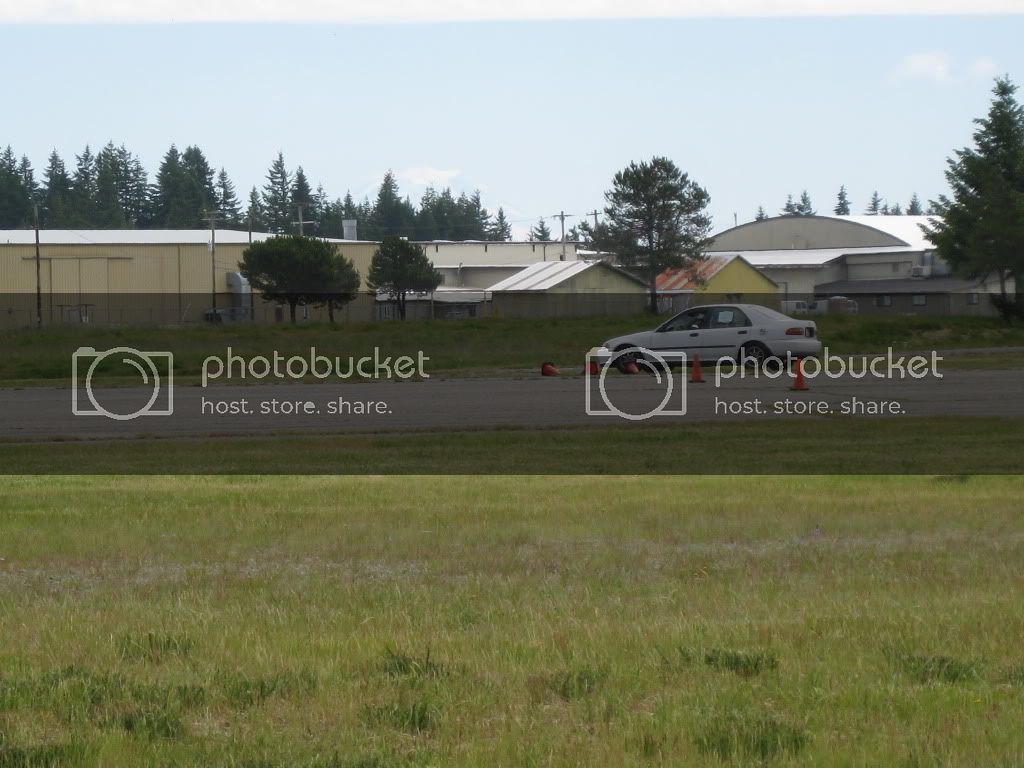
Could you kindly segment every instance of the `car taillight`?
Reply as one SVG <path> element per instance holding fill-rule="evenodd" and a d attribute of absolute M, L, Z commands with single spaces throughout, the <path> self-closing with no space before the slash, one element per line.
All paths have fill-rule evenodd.
<path fill-rule="evenodd" d="M 805 336 L 804 327 L 791 327 L 786 330 L 786 335 L 791 336 Z"/>

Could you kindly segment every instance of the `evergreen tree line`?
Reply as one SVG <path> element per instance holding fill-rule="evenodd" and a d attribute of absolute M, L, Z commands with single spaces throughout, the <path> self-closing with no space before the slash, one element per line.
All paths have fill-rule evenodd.
<path fill-rule="evenodd" d="M 864 211 L 865 215 L 925 215 L 926 211 L 917 194 L 913 194 L 905 209 L 898 202 L 891 204 L 883 199 L 876 189 L 872 195 L 868 205 Z M 805 189 L 797 201 L 792 194 L 787 196 L 786 204 L 780 209 L 780 216 L 810 216 L 818 215 L 808 193 Z M 834 215 L 850 215 L 852 211 L 851 205 L 845 186 L 841 186 L 833 210 Z M 759 206 L 755 219 L 759 221 L 769 218 L 763 206 Z M 927 215 L 935 215 L 938 211 L 934 205 L 929 205 Z"/>
<path fill-rule="evenodd" d="M 27 156 L 17 157 L 10 145 L 0 153 L 0 229 L 32 228 L 37 207 L 41 226 L 50 229 L 195 229 L 208 227 L 213 213 L 218 228 L 294 233 L 301 228 L 307 234 L 336 238 L 344 237 L 343 220 L 356 219 L 359 239 L 380 240 L 389 235 L 418 240 L 511 240 L 511 227 L 501 207 L 493 217 L 482 204 L 480 193 L 454 195 L 450 188 L 425 190 L 418 207 L 401 195 L 395 177 L 390 171 L 385 175 L 375 199 L 356 203 L 350 193 L 331 201 L 320 184 L 314 191 L 302 166 L 290 172 L 280 152 L 271 165 L 261 189 L 254 186 L 243 204 L 225 168 L 215 170 L 198 146 L 187 146 L 182 152 L 173 144 L 164 156 L 152 183 L 139 157 L 124 147 L 110 142 L 96 153 L 87 145 L 70 169 L 55 149 L 50 155 L 40 180 Z"/>

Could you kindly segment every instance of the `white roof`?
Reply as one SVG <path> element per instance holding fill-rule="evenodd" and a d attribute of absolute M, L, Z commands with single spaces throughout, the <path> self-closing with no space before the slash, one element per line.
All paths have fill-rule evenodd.
<path fill-rule="evenodd" d="M 555 286 L 571 278 L 592 267 L 605 263 L 600 261 L 568 260 L 566 261 L 550 261 L 534 263 L 512 276 L 496 283 L 489 288 L 490 291 L 543 291 Z"/>
<path fill-rule="evenodd" d="M 935 247 L 925 238 L 920 226 L 932 223 L 935 217 L 928 216 L 886 215 L 852 215 L 848 216 L 835 216 L 834 218 L 874 228 L 901 240 L 916 250 L 931 250 Z"/>
<path fill-rule="evenodd" d="M 64 230 L 42 229 L 40 233 L 40 243 L 44 245 L 92 245 L 179 244 L 210 244 L 211 231 L 207 229 L 167 230 Z M 31 245 L 35 242 L 35 230 L 0 230 L 0 244 Z M 218 244 L 246 244 L 250 241 L 248 231 L 217 229 L 216 240 Z M 276 236 L 270 233 L 252 232 L 252 241 L 260 241 Z M 333 239 L 329 242 L 358 242 Z"/>
<path fill-rule="evenodd" d="M 910 246 L 890 246 L 886 247 L 812 249 L 793 249 L 728 252 L 731 254 L 740 256 L 756 268 L 774 267 L 778 268 L 821 267 L 846 255 L 900 253 L 909 253 L 921 250 Z M 715 252 L 709 252 L 708 256 L 719 255 Z"/>

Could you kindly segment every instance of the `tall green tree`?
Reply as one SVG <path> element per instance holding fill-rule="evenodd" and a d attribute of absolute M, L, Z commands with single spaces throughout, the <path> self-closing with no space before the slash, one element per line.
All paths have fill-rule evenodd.
<path fill-rule="evenodd" d="M 223 166 L 218 173 L 215 184 L 215 199 L 216 209 L 222 218 L 223 227 L 232 228 L 238 228 L 242 226 L 242 219 L 241 204 L 237 196 L 234 185 Z"/>
<path fill-rule="evenodd" d="M 296 170 L 292 183 L 291 192 L 291 208 L 297 218 L 299 206 L 301 206 L 303 219 L 309 221 L 315 221 L 318 217 L 318 212 L 316 208 L 316 199 L 303 169 L 300 165 Z"/>
<path fill-rule="evenodd" d="M 875 190 L 872 194 L 869 204 L 866 210 L 867 215 L 882 215 L 882 209 L 883 205 L 882 200 L 877 190 Z"/>
<path fill-rule="evenodd" d="M 606 204 L 607 242 L 598 243 L 598 249 L 615 252 L 622 263 L 644 273 L 649 288 L 651 313 L 657 314 L 656 277 L 665 269 L 675 267 L 693 267 L 704 259 L 709 239 L 711 221 L 706 211 L 710 198 L 707 192 L 666 157 L 655 157 L 649 162 L 632 163 L 615 175 L 611 189 L 605 193 Z"/>
<path fill-rule="evenodd" d="M 243 251 L 240 270 L 254 288 L 260 291 L 264 300 L 288 305 L 292 324 L 296 322 L 296 308 L 301 305 L 311 306 L 342 300 L 340 285 L 338 255 L 331 244 L 321 239 L 296 235 L 281 235 L 251 244 Z"/>
<path fill-rule="evenodd" d="M 388 236 L 384 238 L 379 248 L 375 251 L 371 264 L 367 281 L 371 290 L 386 294 L 396 305 L 400 319 L 406 319 L 406 299 L 409 292 L 429 292 L 434 290 L 441 284 L 441 276 L 430 261 L 423 247 L 399 237 Z"/>
<path fill-rule="evenodd" d="M 997 305 L 1005 317 L 1024 317 L 1024 109 L 1016 99 L 1017 87 L 1007 77 L 995 80 L 992 101 L 986 117 L 975 119 L 974 146 L 956 150 L 947 162 L 946 177 L 952 197 L 941 196 L 935 205 L 940 218 L 931 225 L 923 228 L 926 236 L 935 246 L 936 252 L 960 274 L 970 277 L 997 275 L 1001 289 Z M 1008 283 L 1012 277 L 1016 295 L 1009 295 Z"/>
<path fill-rule="evenodd" d="M 122 229 L 128 227 L 128 219 L 121 200 L 121 193 L 127 169 L 122 166 L 121 159 L 112 142 L 105 145 L 96 155 L 96 217 L 94 222 L 97 227 L 105 229 Z"/>
<path fill-rule="evenodd" d="M 816 214 L 807 190 L 803 190 L 801 194 L 800 200 L 796 207 L 797 215 L 806 216 L 812 216 Z"/>
<path fill-rule="evenodd" d="M 834 210 L 834 214 L 843 216 L 850 215 L 851 211 L 850 201 L 849 200 L 845 185 L 842 185 L 837 195 L 837 201 Z"/>
<path fill-rule="evenodd" d="M 763 206 L 759 206 L 755 217 L 755 221 L 761 221 L 765 220 L 769 218 L 764 209 Z"/>
<path fill-rule="evenodd" d="M 96 208 L 97 189 L 95 160 L 95 156 L 87 144 L 82 153 L 76 156 L 76 167 L 70 181 L 70 202 L 69 225 L 76 228 L 95 228 L 97 215 Z"/>
<path fill-rule="evenodd" d="M 917 194 L 913 193 L 912 197 L 908 205 L 906 213 L 913 216 L 919 216 L 924 214 L 924 210 Z"/>
<path fill-rule="evenodd" d="M 33 200 L 19 171 L 19 163 L 11 147 L 9 145 L 0 155 L 0 228 L 19 228 L 31 226 L 33 219 Z"/>
<path fill-rule="evenodd" d="M 42 208 L 41 217 L 46 227 L 58 229 L 71 227 L 70 202 L 71 191 L 70 180 L 64 162 L 55 149 L 49 155 L 47 165 L 44 171 L 44 186 L 42 196 Z"/>
<path fill-rule="evenodd" d="M 217 210 L 217 196 L 215 186 L 215 172 L 198 146 L 190 145 L 181 153 L 181 165 L 186 174 L 190 176 L 192 180 L 201 192 L 201 210 L 204 214 Z"/>
<path fill-rule="evenodd" d="M 262 205 L 266 226 L 271 232 L 280 233 L 285 233 L 293 230 L 294 213 L 291 202 L 292 195 L 291 178 L 284 162 L 283 153 L 279 152 L 268 171 L 262 193 Z"/>
<path fill-rule="evenodd" d="M 368 236 L 372 239 L 382 239 L 389 236 L 404 237 L 415 237 L 415 210 L 408 200 L 401 197 L 396 178 L 390 169 L 383 179 L 368 222 Z"/>
<path fill-rule="evenodd" d="M 542 216 L 538 221 L 536 225 L 529 230 L 529 238 L 531 241 L 544 242 L 548 242 L 552 241 L 552 234 L 550 229 Z"/>
<path fill-rule="evenodd" d="M 261 196 L 254 185 L 249 193 L 249 200 L 246 212 L 247 226 L 254 231 L 266 231 L 267 225 Z"/>
<path fill-rule="evenodd" d="M 184 164 L 176 146 L 172 144 L 162 160 L 151 195 L 152 213 L 152 223 L 155 228 L 178 229 L 193 229 L 206 227 L 203 218 L 204 212 L 207 208 L 205 194 L 200 182 Z"/>
<path fill-rule="evenodd" d="M 505 215 L 503 208 L 499 206 L 497 213 L 488 229 L 487 235 L 487 239 L 497 241 L 509 241 L 512 237 L 511 227 Z"/>
<path fill-rule="evenodd" d="M 782 215 L 799 215 L 798 205 L 794 200 L 792 194 L 789 194 L 785 204 L 781 212 Z"/>

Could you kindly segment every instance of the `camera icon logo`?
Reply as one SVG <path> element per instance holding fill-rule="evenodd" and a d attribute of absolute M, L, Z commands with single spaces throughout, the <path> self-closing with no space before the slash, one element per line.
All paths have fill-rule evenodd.
<path fill-rule="evenodd" d="M 100 416 L 119 421 L 128 421 L 143 416 L 167 416 L 173 414 L 173 355 L 169 352 L 145 352 L 129 347 L 117 347 L 104 351 L 98 351 L 91 347 L 80 347 L 72 354 L 72 413 L 77 416 Z M 93 387 L 93 377 L 101 367 L 104 372 L 119 370 L 134 376 L 141 376 L 143 388 L 142 400 L 127 396 L 118 396 L 124 390 L 114 390 L 115 394 L 105 393 L 106 406 L 99 401 Z M 114 400 L 121 401 L 119 409 Z"/>
<path fill-rule="evenodd" d="M 642 421 L 658 416 L 681 416 L 687 413 L 685 365 L 687 356 L 681 352 L 656 351 L 639 346 L 612 352 L 604 348 L 593 349 L 586 355 L 585 372 L 585 411 L 587 415 L 598 416 L 613 415 L 629 421 Z M 656 385 L 664 388 L 664 394 L 657 406 L 636 412 L 627 409 L 630 399 L 635 399 L 636 388 L 624 389 L 610 385 L 607 375 L 611 368 L 620 369 L 634 363 L 639 371 L 645 371 L 653 375 Z M 594 396 L 595 381 L 601 401 L 597 402 Z M 682 373 L 677 376 L 672 372 L 676 366 Z M 591 373 L 596 364 L 599 373 Z"/>

